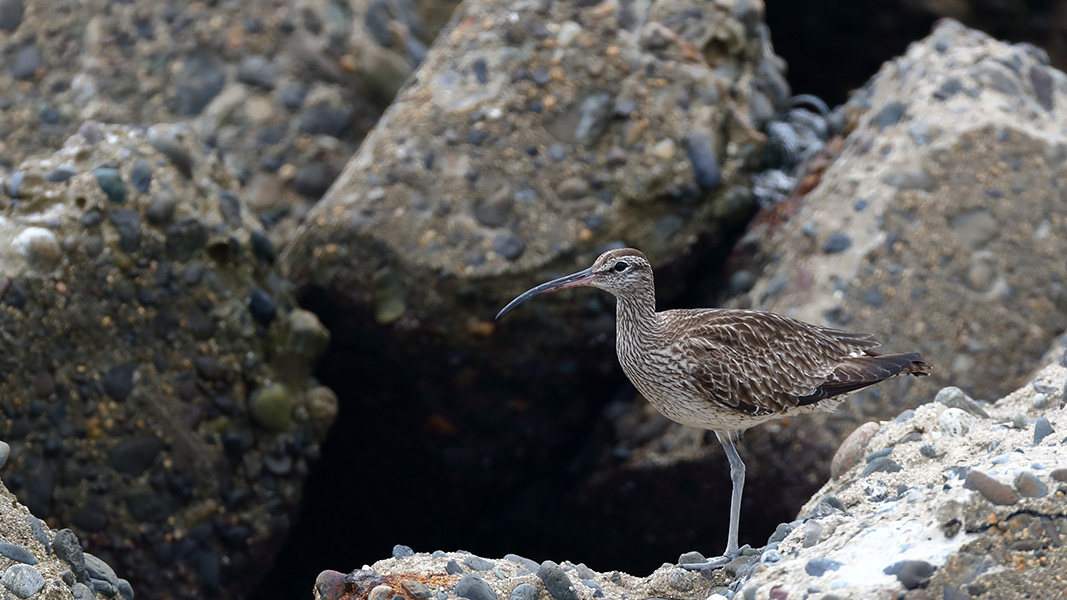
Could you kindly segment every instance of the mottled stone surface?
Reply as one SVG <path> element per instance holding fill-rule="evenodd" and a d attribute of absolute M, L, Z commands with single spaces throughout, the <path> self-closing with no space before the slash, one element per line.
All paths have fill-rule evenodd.
<path fill-rule="evenodd" d="M 144 130 L 86 122 L 58 153 L 18 164 L 19 186 L 0 197 L 0 331 L 7 349 L 0 361 L 0 431 L 11 448 L 3 481 L 35 515 L 72 530 L 99 556 L 124 573 L 145 596 L 198 597 L 224 583 L 234 594 L 250 588 L 289 527 L 307 468 L 333 415 L 307 374 L 321 346 L 309 341 L 326 333 L 308 314 L 296 313 L 287 283 L 253 248 L 252 237 L 258 226 L 251 212 L 234 194 L 236 179 L 217 159 L 198 152 L 184 128 L 163 125 Z M 250 404 L 261 390 L 271 390 L 270 427 L 261 426 Z M 269 299 L 276 313 L 270 321 L 255 318 L 253 292 Z M 164 197 L 173 204 L 167 214 L 150 216 L 152 206 Z M 182 169 L 183 155 L 196 165 L 190 178 Z M 143 193 L 130 179 L 151 180 Z M 125 188 L 121 201 L 105 188 Z M 62 178 L 48 176 L 59 168 L 70 172 Z M 104 183 L 97 175 L 102 168 L 110 173 Z"/>
<path fill-rule="evenodd" d="M 876 332 L 888 351 L 920 350 L 935 367 L 929 380 L 917 384 L 923 393 L 951 383 L 978 399 L 998 396 L 1016 387 L 1067 322 L 1067 261 L 1067 214 L 1062 201 L 1067 139 L 1062 124 L 1067 113 L 1067 76 L 1043 64 L 1027 45 L 1008 45 L 952 21 L 944 21 L 925 39 L 888 64 L 844 106 L 848 133 L 817 187 L 801 199 L 794 215 L 761 215 L 747 251 L 755 251 L 755 262 L 762 270 L 752 290 L 731 304 L 765 308 L 854 330 Z M 847 231 L 855 243 L 844 252 L 826 256 L 820 245 L 836 231 Z M 858 394 L 856 407 L 865 414 L 884 417 L 899 408 Z M 893 102 L 906 106 L 900 119 L 883 128 L 878 117 Z M 782 276 L 789 282 L 783 287 L 771 283 Z M 862 211 L 852 209 L 858 199 L 865 203 Z M 956 81 L 957 86 L 946 92 L 947 81 Z M 871 293 L 882 300 L 871 304 Z"/>
<path fill-rule="evenodd" d="M 1029 421 L 1043 416 L 1058 424 L 1065 421 L 1058 408 L 1034 408 L 1033 399 L 1039 392 L 1029 384 L 988 406 L 989 418 L 981 418 L 968 436 L 953 436 L 941 430 L 940 415 L 951 409 L 937 402 L 920 406 L 909 420 L 884 421 L 869 445 L 872 451 L 889 449 L 903 470 L 863 475 L 859 466 L 823 486 L 800 511 L 798 518 L 821 525 L 826 532 L 815 545 L 805 543 L 805 527 L 798 527 L 778 545 L 784 560 L 759 568 L 745 586 L 746 598 L 771 599 L 775 588 L 799 595 L 814 586 L 843 598 L 875 597 L 879 593 L 901 594 L 907 589 L 922 588 L 929 598 L 953 597 L 944 592 L 949 588 L 966 590 L 973 597 L 1008 598 L 1037 597 L 1059 585 L 1067 569 L 1067 550 L 1062 541 L 1067 529 L 1063 508 L 1065 488 L 1052 477 L 1052 468 L 1067 461 L 1067 446 L 1058 443 L 1033 446 L 1031 427 L 1010 428 L 1013 416 L 1023 414 Z M 1067 382 L 1067 368 L 1053 364 L 1031 378 L 1041 385 L 1060 386 Z M 815 580 L 805 569 L 805 563 L 816 558 L 838 560 L 843 566 Z M 1049 494 L 1018 495 L 1011 488 L 1020 475 L 1048 488 Z M 848 511 L 820 512 L 819 503 L 831 495 Z M 934 440 L 946 453 L 933 459 L 920 451 L 921 446 Z"/>
<path fill-rule="evenodd" d="M 569 294 L 516 314 L 498 337 L 490 320 L 511 296 L 551 276 L 585 267 L 604 247 L 622 242 L 642 248 L 658 266 L 683 256 L 703 236 L 719 235 L 735 226 L 753 209 L 743 162 L 759 153 L 761 138 L 748 124 L 747 107 L 756 94 L 782 102 L 778 61 L 762 42 L 761 5 L 752 2 L 693 3 L 686 0 L 662 0 L 648 4 L 618 5 L 563 2 L 541 7 L 520 2 L 473 2 L 466 4 L 324 200 L 313 211 L 283 259 L 298 284 L 387 328 L 402 345 L 424 333 L 448 342 L 449 352 L 492 354 L 496 368 L 508 371 L 535 355 L 554 354 L 603 329 L 604 303 L 585 313 L 590 298 Z M 517 333 L 545 332 L 546 327 L 557 333 L 502 354 Z"/>
<path fill-rule="evenodd" d="M 742 510 L 741 541 L 753 530 L 770 533 L 767 514 L 804 499 L 826 479 L 834 451 L 852 430 L 871 418 L 890 418 L 905 409 L 933 399 L 939 386 L 956 385 L 979 401 L 994 398 L 1019 385 L 1066 323 L 1067 213 L 1063 200 L 1066 97 L 1056 82 L 1052 112 L 1040 105 L 1029 82 L 1030 69 L 1046 69 L 1026 46 L 1011 46 L 947 21 L 903 56 L 889 63 L 843 110 L 850 120 L 849 134 L 812 160 L 806 180 L 810 194 L 771 206 L 757 217 L 731 264 L 756 280 L 749 291 L 728 304 L 764 308 L 840 328 L 874 333 L 888 352 L 920 351 L 933 368 L 930 379 L 896 378 L 855 394 L 839 411 L 767 423 L 746 432 L 739 451 L 748 468 L 745 497 L 760 498 Z M 722 551 L 729 484 L 727 460 L 713 436 L 671 424 L 638 397 L 614 404 L 608 412 L 616 440 L 601 456 L 602 471 L 576 495 L 583 508 L 568 525 L 580 528 L 610 504 L 614 513 L 651 523 L 671 519 L 673 506 L 695 515 L 673 543 L 695 544 L 700 551 Z M 984 83 L 976 73 L 993 62 L 1017 78 L 1017 93 L 1010 96 Z M 825 242 L 837 232 L 847 232 L 852 245 L 841 252 L 826 254 Z M 958 78 L 966 90 L 941 99 L 943 83 Z M 1052 82 L 1064 81 L 1063 73 L 1048 69 Z M 645 512 L 648 496 L 655 498 L 656 510 Z M 1060 390 L 1053 391 L 1045 401 L 1059 403 Z M 937 454 L 941 442 L 927 450 Z"/>
<path fill-rule="evenodd" d="M 185 1 L 172 3 L 44 0 L 0 3 L 0 33 L 8 29 L 17 6 L 18 25 L 0 36 L 0 51 L 6 58 L 0 72 L 0 165 L 14 165 L 36 152 L 52 152 L 87 119 L 118 123 L 187 123 L 203 144 L 222 153 L 226 165 L 257 193 L 249 197 L 249 206 L 267 220 L 278 243 L 288 238 L 297 222 L 332 181 L 423 55 L 431 39 L 415 6 L 407 0 L 373 0 L 234 3 L 226 6 Z"/>

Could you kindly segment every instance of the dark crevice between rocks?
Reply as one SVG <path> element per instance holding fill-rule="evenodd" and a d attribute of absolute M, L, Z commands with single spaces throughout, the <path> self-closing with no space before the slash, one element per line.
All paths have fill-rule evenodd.
<path fill-rule="evenodd" d="M 302 305 L 318 314 L 334 336 L 317 376 L 340 396 L 338 419 L 306 483 L 301 513 L 282 552 L 252 597 L 257 600 L 308 595 L 318 573 L 326 568 L 346 572 L 387 556 L 393 544 L 402 543 L 422 551 L 464 549 L 490 558 L 512 552 L 532 558 L 581 561 L 596 569 L 646 574 L 691 548 L 713 555 L 724 545 L 730 487 L 726 463 L 716 445 L 705 460 L 662 468 L 624 470 L 611 453 L 619 442 L 604 408 L 614 400 L 632 398 L 636 394 L 616 363 L 613 336 L 589 343 L 586 362 L 575 367 L 583 376 L 540 385 L 568 359 L 548 357 L 528 374 L 498 374 L 492 365 L 473 365 L 427 338 L 426 345 L 398 349 L 386 330 L 366 327 L 371 315 L 331 304 L 320 290 L 306 290 Z M 709 248 L 658 269 L 659 278 L 677 283 L 662 286 L 661 308 L 714 305 L 725 255 L 736 232 L 695 246 Z M 765 540 L 777 522 L 792 520 L 796 509 L 760 484 L 759 469 L 750 472 L 754 494 L 746 499 L 743 524 L 746 540 Z M 502 328 L 486 341 L 506 351 L 510 344 L 527 343 Z M 759 494 L 775 497 L 770 501 L 757 500 Z M 606 309 L 614 302 L 604 295 Z M 587 290 L 591 298 L 604 294 Z"/>
<path fill-rule="evenodd" d="M 909 44 L 926 36 L 936 21 L 943 17 L 956 18 L 966 25 L 1013 43 L 1028 42 L 1047 50 L 1053 66 L 1062 69 L 1067 65 L 1067 40 L 1062 31 L 1062 4 L 1051 0 L 1033 0 L 1026 2 L 995 2 L 933 3 L 896 0 L 871 0 L 851 3 L 834 0 L 766 0 L 766 22 L 771 32 L 774 49 L 789 65 L 788 79 L 795 93 L 810 93 L 819 96 L 831 106 L 843 103 L 850 92 L 864 84 L 885 62 L 903 54 Z"/>

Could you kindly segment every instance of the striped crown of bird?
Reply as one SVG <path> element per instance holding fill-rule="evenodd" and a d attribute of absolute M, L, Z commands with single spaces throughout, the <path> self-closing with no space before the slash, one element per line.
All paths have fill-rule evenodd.
<path fill-rule="evenodd" d="M 762 422 L 799 413 L 833 410 L 849 393 L 901 374 L 925 376 L 929 368 L 918 353 L 878 354 L 872 350 L 880 345 L 871 334 L 846 332 L 759 310 L 725 309 L 679 309 L 656 312 L 654 274 L 646 255 L 630 247 L 606 251 L 588 269 L 541 284 L 518 296 L 498 313 L 497 320 L 533 296 L 573 287 L 590 286 L 612 293 L 617 299 L 617 356 L 625 374 L 652 406 L 674 422 L 713 431 L 727 452 L 733 487 L 727 548 L 724 556 L 686 568 L 711 568 L 721 566 L 740 553 L 737 533 L 745 467 L 733 445 L 741 432 Z"/>

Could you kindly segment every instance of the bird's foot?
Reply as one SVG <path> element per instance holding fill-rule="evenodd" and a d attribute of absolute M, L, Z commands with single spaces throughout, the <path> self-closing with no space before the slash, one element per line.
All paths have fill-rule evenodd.
<path fill-rule="evenodd" d="M 679 560 L 679 566 L 688 570 L 697 570 L 701 571 L 718 569 L 723 567 L 740 556 L 746 550 L 751 548 L 747 544 L 737 549 L 724 553 L 722 556 L 706 559 L 698 553 L 692 552 L 682 556 Z"/>

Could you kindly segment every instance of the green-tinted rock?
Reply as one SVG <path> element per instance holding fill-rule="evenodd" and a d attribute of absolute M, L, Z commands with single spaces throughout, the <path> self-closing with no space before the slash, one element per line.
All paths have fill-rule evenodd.
<path fill-rule="evenodd" d="M 290 422 L 293 405 L 293 399 L 290 393 L 283 385 L 273 384 L 256 391 L 252 396 L 251 407 L 251 414 L 256 423 L 269 431 L 281 431 L 286 429 Z"/>
<path fill-rule="evenodd" d="M 122 180 L 121 175 L 118 169 L 101 167 L 94 170 L 94 174 L 98 184 L 108 197 L 111 202 L 117 203 L 121 203 L 125 202 L 127 197 L 125 184 Z"/>
<path fill-rule="evenodd" d="M 290 315 L 290 330 L 287 344 L 290 351 L 311 363 L 318 359 L 327 349 L 330 338 L 329 332 L 323 325 L 316 315 L 306 310 L 296 309 Z"/>

